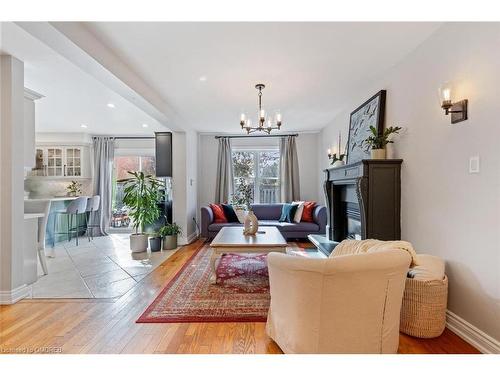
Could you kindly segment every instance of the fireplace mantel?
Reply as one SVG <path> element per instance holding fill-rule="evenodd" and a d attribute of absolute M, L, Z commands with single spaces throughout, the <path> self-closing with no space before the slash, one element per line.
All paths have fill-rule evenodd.
<path fill-rule="evenodd" d="M 403 160 L 399 159 L 377 160 L 373 158 L 355 163 L 335 168 L 329 168 L 325 170 L 324 190 L 326 199 L 328 223 L 327 227 L 326 240 L 332 242 L 328 250 L 321 248 L 324 252 L 331 251 L 336 243 L 348 238 L 359 239 L 371 238 L 385 240 L 399 240 L 401 235 L 400 214 L 400 202 L 401 192 L 400 173 Z M 313 241 L 319 248 L 317 238 Z"/>

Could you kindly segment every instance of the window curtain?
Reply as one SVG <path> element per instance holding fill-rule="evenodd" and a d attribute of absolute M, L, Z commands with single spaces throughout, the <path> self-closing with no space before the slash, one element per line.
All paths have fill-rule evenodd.
<path fill-rule="evenodd" d="M 281 190 L 281 198 L 282 202 L 291 202 L 300 200 L 299 168 L 296 147 L 295 137 L 291 136 L 281 137 L 280 150 L 280 168 Z"/>
<path fill-rule="evenodd" d="M 112 171 L 115 145 L 115 141 L 113 137 L 97 137 L 93 137 L 93 169 L 94 173 L 93 180 L 94 184 L 93 189 L 95 195 L 99 195 L 101 198 L 101 203 L 99 209 L 96 214 L 96 219 L 99 225 L 99 234 L 95 234 L 98 235 L 103 236 L 107 235 L 106 229 L 109 227 L 110 223 L 112 203 Z"/>
<path fill-rule="evenodd" d="M 233 176 L 233 171 L 230 139 L 226 137 L 222 137 L 218 139 L 219 141 L 218 148 L 217 171 L 216 180 L 215 203 L 225 203 L 229 201 L 232 192 Z"/>

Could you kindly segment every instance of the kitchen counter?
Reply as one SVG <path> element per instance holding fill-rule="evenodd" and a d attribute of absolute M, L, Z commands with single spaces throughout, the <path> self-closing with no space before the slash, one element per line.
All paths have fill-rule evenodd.
<path fill-rule="evenodd" d="M 56 197 L 38 198 L 25 198 L 24 201 L 40 202 L 45 201 L 52 201 L 50 202 L 57 201 L 61 201 L 74 200 L 79 197 L 71 197 L 67 196 L 69 197 Z"/>
<path fill-rule="evenodd" d="M 71 202 L 79 197 L 59 196 L 61 197 L 29 198 L 24 198 L 24 207 L 25 215 L 31 215 L 39 213 L 45 213 L 45 215 L 40 218 L 40 227 L 42 232 L 39 236 L 42 247 L 46 248 L 48 256 L 53 256 L 53 252 L 46 247 L 52 248 L 57 242 L 67 241 L 68 237 L 66 233 L 68 226 L 68 215 L 58 215 L 57 211 L 64 211 Z M 78 215 L 77 221 L 78 225 L 83 225 L 84 221 L 83 215 Z M 84 229 L 80 234 L 84 234 Z"/>
<path fill-rule="evenodd" d="M 27 220 L 32 219 L 36 219 L 45 217 L 45 214 L 43 213 L 24 213 L 24 219 Z"/>

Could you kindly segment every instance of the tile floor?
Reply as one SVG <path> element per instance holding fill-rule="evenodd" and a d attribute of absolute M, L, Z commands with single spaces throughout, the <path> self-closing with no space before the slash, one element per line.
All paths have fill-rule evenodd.
<path fill-rule="evenodd" d="M 64 242 L 57 245 L 54 250 L 48 249 L 55 257 L 47 257 L 47 262 L 49 274 L 44 276 L 39 265 L 39 280 L 32 285 L 32 298 L 115 298 L 124 294 L 177 250 L 155 252 L 131 253 L 129 246 L 129 234 L 111 234 L 106 237 L 96 237 L 93 241 L 89 242 L 86 237 L 81 237 L 77 247 L 74 238 L 70 243 Z"/>

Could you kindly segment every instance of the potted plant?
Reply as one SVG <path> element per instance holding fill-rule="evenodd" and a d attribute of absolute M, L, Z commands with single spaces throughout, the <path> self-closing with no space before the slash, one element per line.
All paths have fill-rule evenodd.
<path fill-rule="evenodd" d="M 389 143 L 393 143 L 393 141 L 389 139 L 391 135 L 395 134 L 399 134 L 399 131 L 403 128 L 399 127 L 392 127 L 386 128 L 380 135 L 376 128 L 370 125 L 370 130 L 372 134 L 366 139 L 362 142 L 367 145 L 367 149 L 371 149 L 371 159 L 386 159 L 386 151 L 385 146 Z"/>
<path fill-rule="evenodd" d="M 123 202 L 129 209 L 128 214 L 132 221 L 135 232 L 130 237 L 130 247 L 132 252 L 142 252 L 147 250 L 148 246 L 148 236 L 144 231 L 145 225 L 152 224 L 160 215 L 160 211 L 157 204 L 158 200 L 159 189 L 163 183 L 152 175 L 146 175 L 142 172 L 135 172 L 127 171 L 132 177 L 117 181 L 124 184 L 124 191 Z"/>
<path fill-rule="evenodd" d="M 158 232 L 153 232 L 152 234 L 151 232 L 151 236 L 149 239 L 150 249 L 152 252 L 156 252 L 161 250 L 162 237 L 161 236 Z"/>
<path fill-rule="evenodd" d="M 163 250 L 171 250 L 177 248 L 177 241 L 178 237 L 182 232 L 181 227 L 175 223 L 168 223 L 160 229 L 159 233 L 163 238 Z"/>
<path fill-rule="evenodd" d="M 66 190 L 68 191 L 68 196 L 75 197 L 81 194 L 82 192 L 82 184 L 76 181 L 71 181 L 71 183 L 67 186 Z"/>

